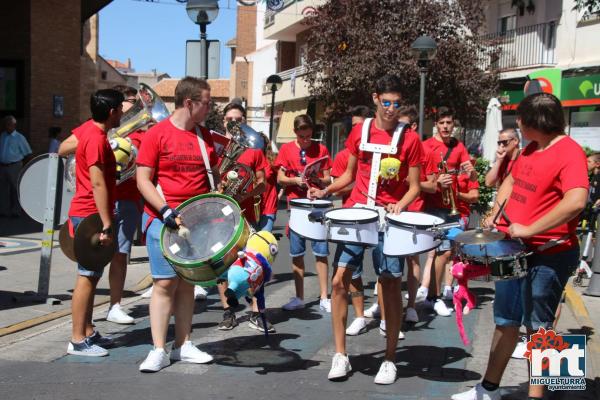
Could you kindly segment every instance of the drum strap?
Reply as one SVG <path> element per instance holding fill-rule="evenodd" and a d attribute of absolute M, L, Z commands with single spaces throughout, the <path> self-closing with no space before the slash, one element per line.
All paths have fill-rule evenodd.
<path fill-rule="evenodd" d="M 360 150 L 373 153 L 371 166 L 371 170 L 368 190 L 367 205 L 370 208 L 375 208 L 375 203 L 382 154 L 396 154 L 398 150 L 397 146 L 404 131 L 406 124 L 402 123 L 398 124 L 393 134 L 390 145 L 387 145 L 368 143 L 371 124 L 372 124 L 373 118 L 367 118 L 363 123 L 361 135 L 361 142 L 359 148 Z"/>
<path fill-rule="evenodd" d="M 204 164 L 206 168 L 207 173 L 211 189 L 211 191 L 215 191 L 216 189 L 212 168 L 210 164 L 206 146 L 201 129 L 196 125 L 196 132 Z"/>
<path fill-rule="evenodd" d="M 570 235 L 566 234 L 567 235 L 564 235 L 558 239 L 552 239 L 548 241 L 544 244 L 539 246 L 535 251 L 536 252 L 543 252 L 555 246 L 559 245 L 563 243 L 569 239 Z"/>

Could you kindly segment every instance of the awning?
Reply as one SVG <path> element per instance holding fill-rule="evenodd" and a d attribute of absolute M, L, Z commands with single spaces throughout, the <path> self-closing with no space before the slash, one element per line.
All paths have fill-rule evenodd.
<path fill-rule="evenodd" d="M 294 100 L 292 101 L 285 102 L 283 111 L 277 131 L 276 142 L 279 143 L 285 143 L 293 141 L 296 137 L 293 128 L 293 122 L 296 116 L 307 113 L 307 100 Z"/>

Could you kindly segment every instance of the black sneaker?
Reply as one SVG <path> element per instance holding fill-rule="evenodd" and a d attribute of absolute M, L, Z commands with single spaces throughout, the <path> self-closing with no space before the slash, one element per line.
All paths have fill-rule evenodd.
<path fill-rule="evenodd" d="M 254 329 L 255 329 L 261 332 L 264 332 L 264 328 L 262 319 L 259 312 L 252 312 L 249 319 L 249 326 Z M 274 327 L 266 317 L 266 314 L 265 316 L 267 328 L 269 333 L 275 333 L 276 331 Z"/>
<path fill-rule="evenodd" d="M 114 340 L 109 336 L 102 336 L 98 331 L 94 331 L 87 339 L 89 340 L 90 344 L 95 345 L 102 347 L 109 347 L 113 345 L 114 344 Z"/>
<path fill-rule="evenodd" d="M 217 329 L 220 330 L 230 330 L 234 328 L 234 327 L 238 325 L 235 314 L 232 310 L 228 309 L 224 311 L 222 322 L 218 325 Z"/>

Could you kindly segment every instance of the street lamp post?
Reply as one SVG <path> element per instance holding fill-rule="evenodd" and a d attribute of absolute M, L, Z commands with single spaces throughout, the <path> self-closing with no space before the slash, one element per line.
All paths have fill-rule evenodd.
<path fill-rule="evenodd" d="M 207 80 L 208 78 L 208 51 L 206 31 L 206 26 L 216 19 L 219 11 L 218 0 L 188 0 L 186 10 L 190 19 L 196 24 L 200 25 L 200 49 L 201 59 L 200 72 L 201 78 Z"/>
<path fill-rule="evenodd" d="M 437 47 L 436 43 L 430 36 L 419 36 L 411 45 L 411 47 L 413 54 L 417 60 L 420 71 L 420 87 L 419 110 L 419 134 L 422 141 L 423 138 L 424 111 L 425 89 L 425 82 L 428 63 L 434 58 Z"/>
<path fill-rule="evenodd" d="M 275 93 L 281 88 L 282 84 L 282 80 L 280 76 L 276 74 L 272 74 L 267 78 L 266 83 L 270 90 L 272 94 L 271 105 L 271 111 L 269 129 L 269 140 L 273 141 L 273 131 L 274 115 L 275 97 Z"/>

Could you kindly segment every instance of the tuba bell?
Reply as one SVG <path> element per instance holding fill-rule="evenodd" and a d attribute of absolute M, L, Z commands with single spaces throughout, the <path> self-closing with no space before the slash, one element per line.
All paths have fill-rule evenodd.
<path fill-rule="evenodd" d="M 227 124 L 227 131 L 232 135 L 231 139 L 223 151 L 223 157 L 218 167 L 223 185 L 223 193 L 237 200 L 246 192 L 248 187 L 254 181 L 254 172 L 247 166 L 236 161 L 246 149 L 263 149 L 265 145 L 264 137 L 248 125 L 241 123 L 232 121 Z"/>

